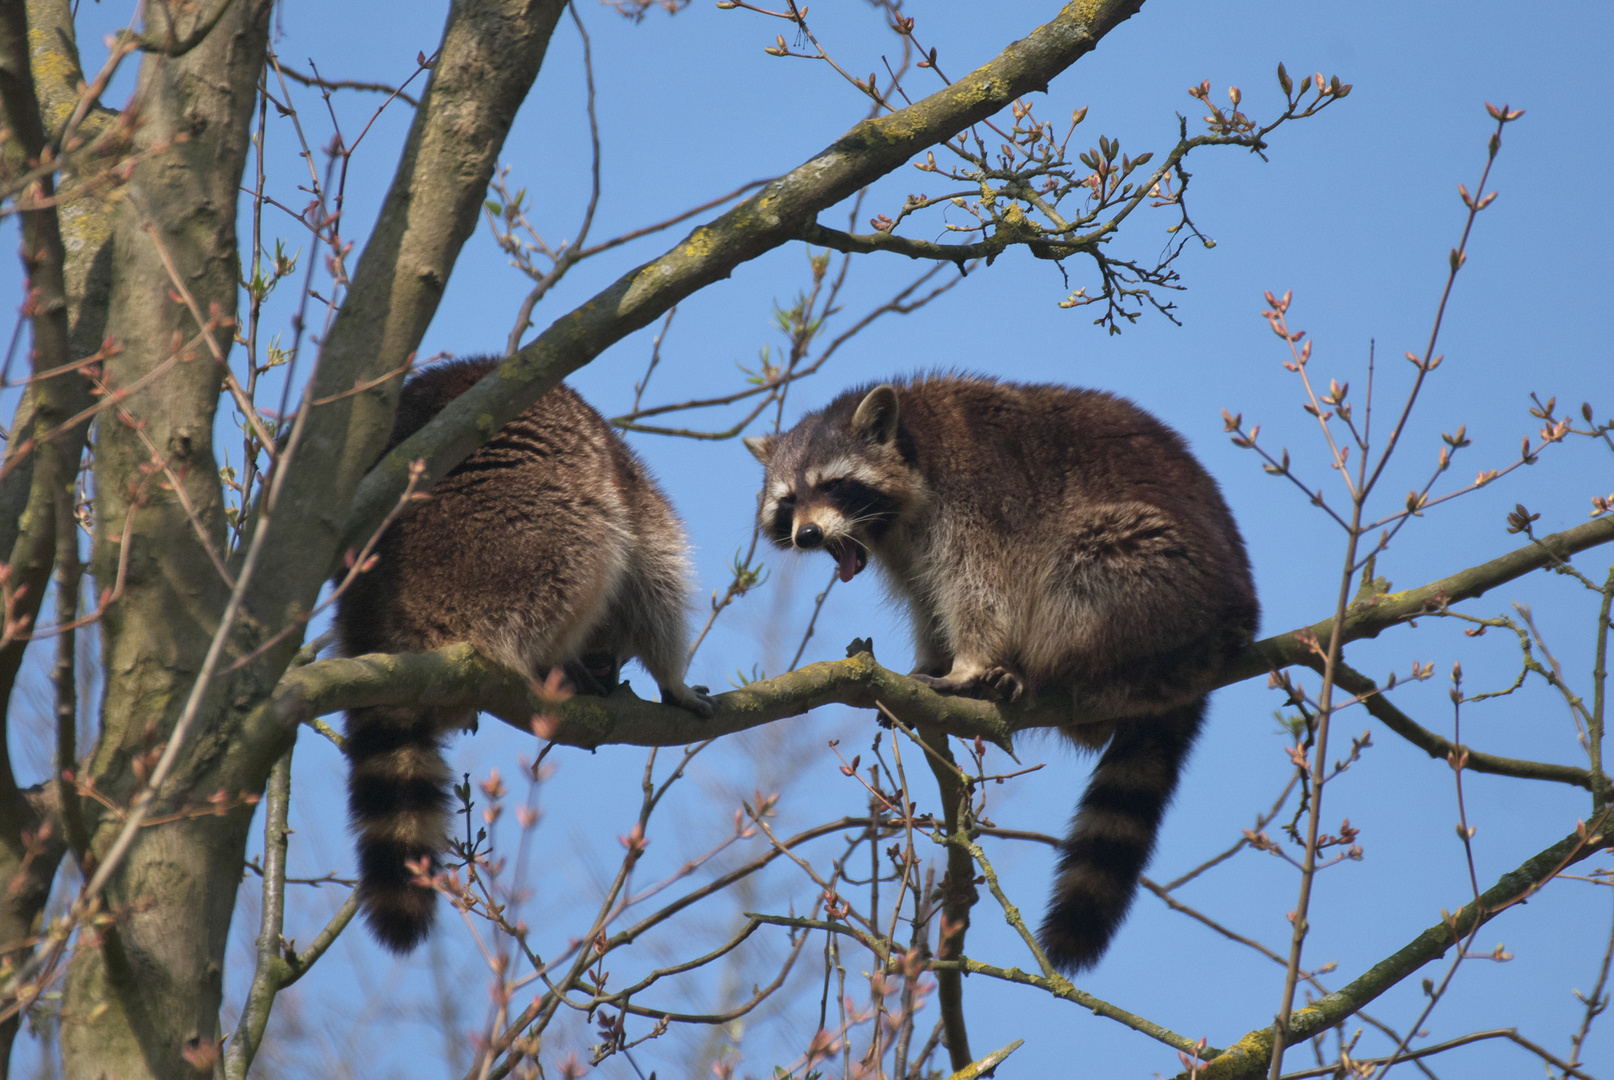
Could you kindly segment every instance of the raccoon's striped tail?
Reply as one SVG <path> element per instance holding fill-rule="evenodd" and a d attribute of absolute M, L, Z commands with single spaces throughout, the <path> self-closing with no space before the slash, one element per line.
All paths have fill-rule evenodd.
<path fill-rule="evenodd" d="M 436 900 L 434 891 L 415 882 L 416 873 L 407 864 L 425 859 L 434 872 L 447 838 L 450 774 L 441 752 L 442 729 L 431 710 L 380 706 L 348 711 L 346 753 L 350 763 L 348 787 L 350 820 L 355 833 L 359 864 L 358 898 L 368 925 L 382 945 L 395 952 L 406 953 L 422 941 L 432 926 Z"/>
<path fill-rule="evenodd" d="M 1097 765 L 1076 814 L 1071 833 L 1061 846 L 1062 854 L 1051 903 L 1038 938 L 1052 964 L 1066 973 L 1075 973 L 1098 962 L 1125 916 L 1136 892 L 1139 877 L 1152 852 L 1162 817 L 1177 785 L 1183 765 L 1203 722 L 1204 700 L 1160 715 L 1123 720 Z"/>

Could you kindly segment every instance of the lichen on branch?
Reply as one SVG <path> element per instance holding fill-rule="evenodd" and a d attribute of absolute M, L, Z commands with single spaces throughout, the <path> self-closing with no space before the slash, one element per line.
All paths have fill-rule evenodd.
<path fill-rule="evenodd" d="M 1007 748 L 1016 731 L 1108 719 L 1103 716 L 1082 716 L 1079 700 L 1052 693 L 1012 704 L 943 695 L 876 662 L 873 654 L 860 648 L 845 660 L 817 663 L 714 696 L 718 712 L 705 721 L 683 710 L 638 698 L 627 684 L 608 697 L 577 695 L 561 703 L 547 702 L 517 676 L 484 660 L 467 644 L 456 644 L 425 653 L 330 659 L 290 670 L 281 680 L 262 722 L 278 726 L 353 707 L 405 703 L 477 708 L 527 731 L 537 715 L 549 715 L 544 737 L 563 744 L 593 748 L 602 745 L 676 746 L 746 730 L 834 703 L 872 709 L 881 704 L 908 724 L 929 726 L 963 738 L 981 737 Z M 1614 518 L 1604 517 L 1538 540 L 1505 555 L 1412 590 L 1366 596 L 1348 608 L 1345 641 L 1357 640 L 1426 614 L 1440 606 L 1476 596 L 1532 570 L 1553 565 L 1579 551 L 1614 540 Z M 1308 664 L 1313 653 L 1307 641 L 1327 640 L 1331 619 L 1254 642 L 1203 687 L 1206 691 L 1296 664 Z M 1486 770 L 1588 785 L 1581 769 L 1494 758 Z"/>

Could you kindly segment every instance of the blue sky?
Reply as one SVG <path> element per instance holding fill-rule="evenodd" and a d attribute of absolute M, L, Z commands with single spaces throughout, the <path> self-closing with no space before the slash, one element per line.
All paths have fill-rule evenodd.
<path fill-rule="evenodd" d="M 1220 409 L 1241 413 L 1314 484 L 1337 485 L 1283 349 L 1260 316 L 1263 291 L 1294 291 L 1291 321 L 1314 340 L 1313 373 L 1362 388 L 1370 346 L 1377 344 L 1381 416 L 1398 406 L 1428 332 L 1464 213 L 1456 185 L 1474 187 L 1485 161 L 1486 101 L 1528 110 L 1507 132 L 1490 184 L 1502 193 L 1479 220 L 1441 332 L 1445 363 L 1430 379 L 1383 489 L 1382 514 L 1425 479 L 1445 432 L 1465 423 L 1471 440 L 1439 491 L 1511 462 L 1540 424 L 1527 414 L 1530 392 L 1614 411 L 1603 231 L 1595 226 L 1614 128 L 1596 94 L 1614 24 L 1608 5 L 1461 3 L 1318 5 L 1152 1 L 1033 102 L 1049 120 L 1089 108 L 1074 144 L 1114 136 L 1128 153 L 1169 148 L 1181 111 L 1194 131 L 1204 110 L 1185 90 L 1208 79 L 1218 100 L 1236 83 L 1253 118 L 1275 113 L 1278 61 L 1298 78 L 1317 70 L 1354 84 L 1349 99 L 1274 134 L 1268 162 L 1235 149 L 1206 148 L 1191 156 L 1190 210 L 1215 249 L 1190 245 L 1180 261 L 1179 327 L 1152 313 L 1114 337 L 1057 303 L 1092 275 L 1072 259 L 1068 287 L 1054 266 L 1011 251 L 919 313 L 879 320 L 792 392 L 785 423 L 855 382 L 936 367 L 1098 387 L 1124 394 L 1180 430 L 1220 482 L 1249 543 L 1269 634 L 1330 613 L 1344 545 L 1340 531 L 1223 434 Z M 807 159 L 862 117 L 865 99 L 822 64 L 764 55 L 783 23 L 702 3 L 635 24 L 584 3 L 598 85 L 605 190 L 592 238 L 615 236 Z M 1329 793 L 1325 823 L 1360 826 L 1367 858 L 1324 873 L 1314 903 L 1308 964 L 1337 959 L 1339 986 L 1466 900 L 1450 770 L 1377 728 L 1374 748 Z M 1508 1025 L 1564 1055 L 1609 930 L 1611 890 L 1566 880 L 1490 925 L 1478 944 L 1507 943 L 1512 962 L 1469 962 L 1427 1027 L 1433 1040 Z M 1283 971 L 1144 897 L 1101 966 L 1078 985 L 1183 1033 L 1224 1045 L 1271 1018 Z M 863 751 L 873 731 L 867 715 L 831 709 L 743 737 L 703 757 L 651 848 L 646 881 L 720 837 L 740 795 L 780 789 L 782 829 L 861 807 L 825 742 Z M 443 1075 L 442 1044 L 425 1019 L 441 998 L 427 953 L 395 965 L 354 931 L 280 1008 L 361 1060 L 353 1075 Z M 1288 779 L 1274 692 L 1252 683 L 1220 691 L 1150 873 L 1167 880 L 1231 843 Z M 1540 514 L 1539 532 L 1575 526 L 1614 485 L 1610 456 L 1582 440 L 1554 448 L 1536 465 L 1408 525 L 1377 567 L 1398 589 L 1423 583 L 1519 546 L 1502 519 L 1519 500 Z M 562 942 L 568 901 L 607 874 L 634 807 L 643 754 L 611 748 L 552 755 L 528 921 Z M 738 366 L 781 344 L 770 310 L 808 284 L 806 253 L 796 244 L 773 251 L 679 306 L 645 401 L 673 401 L 738 388 Z M 978 978 L 967 983 L 976 1050 L 1028 1040 L 1000 1075 L 1047 1076 L 1081 1058 L 1091 1076 L 1175 1073 L 1175 1053 L 1075 1008 Z M 576 228 L 588 187 L 579 36 L 564 20 L 502 158 L 551 239 Z M 290 1 L 279 12 L 281 58 L 332 77 L 397 82 L 436 46 L 444 5 L 403 2 L 378 20 L 373 6 Z M 726 559 L 749 541 L 758 467 L 739 443 L 633 437 L 690 526 L 703 596 L 727 583 Z M 734 670 L 780 671 L 830 565 L 768 552 L 769 581 L 721 617 L 689 678 L 724 689 Z M 1471 690 L 1506 686 L 1517 671 L 1518 646 L 1498 631 L 1474 641 L 1434 619 L 1350 647 L 1351 664 L 1376 676 L 1433 661 L 1436 679 L 1397 691 L 1396 702 L 1426 725 L 1450 735 L 1446 672 L 1460 658 Z M 1589 806 L 1563 789 L 1470 775 L 1466 785 L 1481 887 L 1572 829 Z M 527 283 L 481 230 L 466 248 L 420 354 L 499 352 Z M 1297 880 L 1276 858 L 1246 852 L 1183 891 L 1186 902 L 1277 949 L 1286 942 Z M 918 36 L 954 79 L 1046 19 L 1054 5 L 1005 0 L 990 5 L 914 2 Z M 1581 763 L 1565 707 L 1540 689 L 1464 709 L 1464 740 L 1496 753 Z M 348 871 L 337 753 L 306 731 L 297 751 L 297 872 Z M 1588 693 L 1595 599 L 1565 579 L 1540 575 L 1465 606 L 1487 617 L 1528 602 L 1570 678 Z M 1050 738 L 1019 748 L 1050 767 L 993 794 L 992 819 L 1004 826 L 1061 832 L 1087 765 Z M 804 660 L 837 659 L 852 636 L 872 636 L 882 662 L 904 669 L 911 653 L 902 622 L 863 577 L 832 592 Z M 819 2 L 811 12 L 815 32 L 848 71 L 875 71 L 899 46 L 865 4 Z M 408 116 L 395 106 L 376 123 L 353 161 L 345 232 L 362 241 L 386 185 Z M 683 235 L 678 228 L 577 266 L 534 313 L 540 328 Z M 612 348 L 572 381 L 608 415 L 626 410 L 651 351 L 647 330 Z M 831 337 L 924 269 L 896 255 L 856 259 Z M 455 918 L 435 943 L 467 1026 L 480 1023 L 485 976 Z M 1043 848 L 989 848 L 1018 904 L 1040 913 L 1053 861 Z M 458 770 L 512 772 L 530 742 L 490 724 L 454 746 Z M 752 1020 L 741 1070 L 764 1076 L 811 1032 Z M 1522 1051 L 1488 1042 L 1434 1072 L 1483 1078 L 1535 1069 Z M 978 908 L 968 952 L 1006 966 L 1031 962 L 992 911 Z M 869 191 L 860 216 L 889 213 L 934 180 L 904 169 Z M 1111 252 L 1146 259 L 1163 246 L 1170 217 L 1136 215 Z M 296 897 L 287 932 L 307 941 L 338 900 L 330 887 Z M 1415 978 L 1374 1004 L 1374 1015 L 1404 1029 L 1422 1005 Z M 301 167 L 285 124 L 270 130 L 270 158 L 287 199 Z M 781 873 L 744 902 L 779 910 L 813 890 Z M 642 1052 L 668 1076 L 695 1039 L 672 1035 Z M 334 103 L 351 138 L 378 100 L 348 93 Z M 316 145 L 330 133 L 317 95 L 300 90 L 298 107 Z M 1614 1061 L 1614 1032 L 1595 1029 L 1585 1057 L 1594 1071 Z M 722 933 L 729 910 L 678 930 L 695 940 Z M 269 233 L 309 252 L 291 220 L 270 218 Z M 1341 741 L 1375 724 L 1360 710 L 1340 717 Z M 1576 563 L 1600 581 L 1609 559 L 1594 550 Z M 88 67 L 100 62 L 99 34 L 82 33 Z M 935 216 L 912 222 L 911 236 L 940 236 Z M 916 71 L 904 83 L 915 97 L 934 85 Z M 690 421 L 728 427 L 727 413 Z M 845 207 L 820 218 L 844 228 Z M 600 1074 L 633 1075 L 615 1059 Z"/>

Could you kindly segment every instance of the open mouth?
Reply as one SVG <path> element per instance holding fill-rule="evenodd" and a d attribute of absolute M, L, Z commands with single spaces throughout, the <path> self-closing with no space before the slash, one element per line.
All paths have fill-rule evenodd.
<path fill-rule="evenodd" d="M 833 541 L 825 544 L 825 549 L 837 562 L 839 569 L 839 580 L 844 583 L 849 582 L 868 565 L 868 555 L 863 546 L 854 540 L 848 539 L 843 541 Z"/>

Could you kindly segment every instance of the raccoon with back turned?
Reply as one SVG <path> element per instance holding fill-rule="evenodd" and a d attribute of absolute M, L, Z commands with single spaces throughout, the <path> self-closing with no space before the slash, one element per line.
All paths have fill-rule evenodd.
<path fill-rule="evenodd" d="M 566 385 L 553 388 L 437 482 L 427 498 L 408 506 L 377 541 L 375 566 L 357 576 L 338 602 L 336 624 L 344 654 L 419 652 L 467 640 L 486 658 L 540 683 L 558 666 L 580 692 L 611 691 L 622 663 L 636 657 L 659 685 L 663 699 L 705 717 L 714 709 L 703 689 L 684 683 L 691 584 L 683 524 L 638 459 L 603 418 Z M 450 772 L 441 752 L 444 735 L 475 721 L 469 709 L 403 705 L 350 709 L 346 724 L 350 817 L 358 839 L 360 904 L 376 938 L 394 952 L 410 951 L 430 932 L 436 896 L 406 864 L 435 866 L 448 838 Z M 500 363 L 497 358 L 472 358 L 433 365 L 408 380 L 400 395 L 389 451 Z"/>
<path fill-rule="evenodd" d="M 872 560 L 912 618 L 917 651 L 913 677 L 940 692 L 1008 700 L 1049 690 L 1071 694 L 1074 721 L 1059 730 L 1076 745 L 1104 750 L 1064 841 L 1052 901 L 1038 937 L 1051 962 L 1071 974 L 1097 963 L 1124 918 L 1205 711 L 1204 681 L 1255 631 L 1258 608 L 1243 541 L 1216 484 L 1175 432 L 1126 400 L 1100 391 L 1001 382 L 978 376 L 930 375 L 845 392 L 788 431 L 744 440 L 767 470 L 758 510 L 761 531 L 778 547 L 825 551 L 838 563 L 840 581 L 848 582 Z"/>

